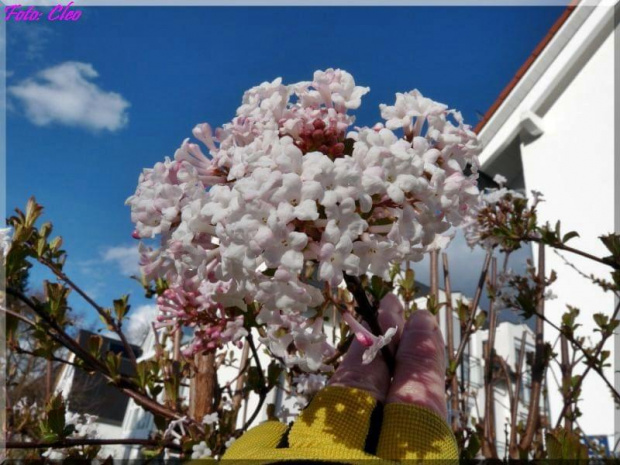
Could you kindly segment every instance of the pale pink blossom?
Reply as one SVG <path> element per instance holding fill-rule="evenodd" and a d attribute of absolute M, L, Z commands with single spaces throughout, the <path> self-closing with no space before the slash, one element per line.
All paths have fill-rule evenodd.
<path fill-rule="evenodd" d="M 369 273 L 388 279 L 391 264 L 422 259 L 426 252 L 447 246 L 450 236 L 445 232 L 469 218 L 479 200 L 476 184 L 479 146 L 476 136 L 457 112 L 414 91 L 396 95 L 395 105 L 381 105 L 381 114 L 386 121 L 369 128 L 354 127 L 355 117 L 348 112 L 359 107 L 369 88 L 356 85 L 352 76 L 344 70 L 329 69 L 315 72 L 311 80 L 287 85 L 279 78 L 247 90 L 233 120 L 214 130 L 206 123 L 197 125 L 192 132 L 204 148 L 189 140 L 183 141 L 173 160 L 167 159 L 142 173 L 135 194 L 127 200 L 135 226 L 134 238 L 160 238 L 160 248 L 140 246 L 142 272 L 148 280 L 164 279 L 169 287 L 158 299 L 158 325 L 175 331 L 183 327 L 194 328 L 194 338 L 184 351 L 188 355 L 239 343 L 248 333 L 243 314 L 251 307 L 265 331 L 261 340 L 281 361 L 309 372 L 330 370 L 323 361 L 335 352 L 323 328 L 323 318 L 316 309 L 324 302 L 324 292 L 342 285 L 344 273 L 359 276 Z M 356 331 L 368 346 L 364 360 L 369 360 L 392 338 L 393 330 L 378 336 Z M 355 320 L 346 315 L 344 320 L 355 326 Z M 463 174 L 468 164 L 474 174 Z"/>

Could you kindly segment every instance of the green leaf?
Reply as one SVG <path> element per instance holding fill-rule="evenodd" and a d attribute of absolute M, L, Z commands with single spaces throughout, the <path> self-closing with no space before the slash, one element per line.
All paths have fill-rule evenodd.
<path fill-rule="evenodd" d="M 147 382 L 148 378 L 149 370 L 148 362 L 143 360 L 143 361 L 138 362 L 136 369 L 136 374 L 135 378 L 138 385 L 143 389 L 146 387 Z"/>
<path fill-rule="evenodd" d="M 41 439 L 45 442 L 55 442 L 59 440 L 59 435 L 49 432 L 47 432 L 42 434 Z"/>
<path fill-rule="evenodd" d="M 158 415 L 154 415 L 154 423 L 159 431 L 161 431 L 165 430 L 168 426 L 168 421 L 167 419 L 163 417 Z"/>
<path fill-rule="evenodd" d="M 76 429 L 75 425 L 71 424 L 66 426 L 63 432 L 63 437 L 66 437 L 71 435 Z"/>
<path fill-rule="evenodd" d="M 268 384 L 270 387 L 276 385 L 283 370 L 282 366 L 273 359 L 268 366 L 267 375 Z"/>
<path fill-rule="evenodd" d="M 581 443 L 580 438 L 576 433 L 562 428 L 559 428 L 546 434 L 547 454 L 548 459 L 553 460 L 569 460 L 578 461 L 575 463 L 588 462 L 588 450 L 586 445 Z"/>
<path fill-rule="evenodd" d="M 120 370 L 122 353 L 120 352 L 115 354 L 114 352 L 109 351 L 106 355 L 105 364 L 109 371 L 111 376 L 115 377 L 120 374 Z"/>
<path fill-rule="evenodd" d="M 401 286 L 407 290 L 409 291 L 413 291 L 415 286 L 415 274 L 414 270 L 410 269 L 408 269 L 405 273 L 405 277 L 401 282 Z"/>
<path fill-rule="evenodd" d="M 44 222 L 39 229 L 39 236 L 45 239 L 47 239 L 52 230 L 52 226 L 50 222 Z"/>
<path fill-rule="evenodd" d="M 260 373 L 258 368 L 254 366 L 250 366 L 248 370 L 246 384 L 244 388 L 248 391 L 261 391 L 264 387 L 261 382 L 261 378 Z"/>
<path fill-rule="evenodd" d="M 102 344 L 103 344 L 103 339 L 101 336 L 97 335 L 92 335 L 89 337 L 88 344 L 88 350 L 91 355 L 97 358 L 100 356 Z"/>
<path fill-rule="evenodd" d="M 610 351 L 606 350 L 600 352 L 600 365 L 603 366 L 607 366 L 603 363 L 609 358 L 610 354 Z"/>
<path fill-rule="evenodd" d="M 438 314 L 439 310 L 439 306 L 436 301 L 437 300 L 435 296 L 431 294 L 430 293 L 427 297 L 426 305 L 426 309 L 432 314 L 436 316 Z"/>
<path fill-rule="evenodd" d="M 390 276 L 390 281 L 393 282 L 397 275 L 400 273 L 401 269 L 400 265 L 399 263 L 395 263 L 391 266 L 389 274 Z"/>
<path fill-rule="evenodd" d="M 163 388 L 161 385 L 151 385 L 153 386 L 149 386 L 149 391 L 151 395 L 151 396 L 156 397 L 162 392 Z"/>
<path fill-rule="evenodd" d="M 447 372 L 448 370 L 448 376 L 450 376 L 456 372 L 457 366 L 457 361 L 455 360 L 450 360 L 448 363 L 448 367 Z"/>
<path fill-rule="evenodd" d="M 128 312 L 130 308 L 128 301 L 129 295 L 124 295 L 119 299 L 113 301 L 114 310 L 118 321 L 120 323 Z"/>
<path fill-rule="evenodd" d="M 178 378 L 173 378 L 164 381 L 164 387 L 167 397 L 171 402 L 176 404 L 179 395 L 178 390 Z"/>
<path fill-rule="evenodd" d="M 601 236 L 599 238 L 612 255 L 615 259 L 616 258 L 620 257 L 620 235 L 618 234 L 612 233 L 607 235 Z"/>
<path fill-rule="evenodd" d="M 65 429 L 65 404 L 60 394 L 58 394 L 52 398 L 46 407 L 46 420 L 45 418 L 46 431 L 59 437 L 61 437 Z"/>
<path fill-rule="evenodd" d="M 593 315 L 593 318 L 597 325 L 600 329 L 604 329 L 606 326 L 608 322 L 608 317 L 605 315 L 601 313 L 597 313 Z"/>
<path fill-rule="evenodd" d="M 369 290 L 371 294 L 375 299 L 378 302 L 393 289 L 391 286 L 378 276 L 373 275 L 371 279 Z"/>
<path fill-rule="evenodd" d="M 476 329 L 482 328 L 486 321 L 487 317 L 487 312 L 485 311 L 480 311 L 476 316 L 474 324 Z"/>
<path fill-rule="evenodd" d="M 36 251 L 38 256 L 40 257 L 44 254 L 47 243 L 46 244 L 46 240 L 43 236 L 37 240 L 37 242 Z"/>
<path fill-rule="evenodd" d="M 474 459 L 477 455 L 480 450 L 481 446 L 481 442 L 479 437 L 477 433 L 473 433 L 470 437 L 468 443 L 466 447 L 463 451 L 463 459 Z"/>
<path fill-rule="evenodd" d="M 572 335 L 575 329 L 582 325 L 574 323 L 580 312 L 579 309 L 571 306 L 567 306 L 569 310 L 563 314 L 562 319 L 562 329 L 564 333 L 568 336 Z"/>
<path fill-rule="evenodd" d="M 468 319 L 469 314 L 470 310 L 469 311 L 469 306 L 464 303 L 460 300 L 459 300 L 457 304 L 457 309 L 456 309 L 459 320 L 463 325 Z"/>
<path fill-rule="evenodd" d="M 32 227 L 38 219 L 42 213 L 43 207 L 36 202 L 35 197 L 31 197 L 28 201 L 26 208 L 25 218 L 24 225 L 28 228 Z"/>
<path fill-rule="evenodd" d="M 579 233 L 575 232 L 577 231 L 572 231 L 565 234 L 562 239 L 562 243 L 566 243 L 567 242 L 571 239 L 576 237 L 580 237 Z"/>
<path fill-rule="evenodd" d="M 62 237 L 58 236 L 56 237 L 50 241 L 49 245 L 51 250 L 57 252 L 62 245 L 63 242 Z"/>

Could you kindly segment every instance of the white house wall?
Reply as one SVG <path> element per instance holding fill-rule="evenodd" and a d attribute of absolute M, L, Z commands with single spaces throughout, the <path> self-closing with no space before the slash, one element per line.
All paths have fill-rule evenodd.
<path fill-rule="evenodd" d="M 488 143 L 481 158 L 484 167 L 494 160 L 493 166 L 500 166 L 501 147 L 520 133 L 519 121 L 524 112 L 532 111 L 542 119 L 543 135 L 520 145 L 526 191 L 537 190 L 544 194 L 545 202 L 539 206 L 539 220 L 553 222 L 561 218 L 563 232 L 577 230 L 582 236 L 572 240 L 572 245 L 600 256 L 607 254 L 597 236 L 614 231 L 614 71 L 613 10 L 609 7 L 596 7 L 585 22 L 519 105 L 510 109 L 511 115 Z M 578 333 L 587 336 L 592 335 L 595 328 L 591 315 L 597 312 L 611 314 L 614 308 L 613 296 L 588 283 L 556 254 L 549 250 L 546 254 L 546 268 L 557 270 L 558 280 L 551 289 L 559 298 L 547 302 L 546 312 L 552 321 L 559 323 L 568 303 L 581 309 L 583 326 Z M 577 421 L 587 435 L 611 435 L 614 431 L 614 403 L 602 380 L 592 373 L 583 386 L 581 409 L 583 416 Z M 609 269 L 573 255 L 564 255 L 584 273 L 609 278 Z M 562 399 L 556 387 L 550 385 L 551 418 L 558 416 L 562 407 Z M 556 339 L 557 333 L 547 326 L 547 339 L 552 342 Z M 613 367 L 606 370 L 609 379 L 613 381 Z M 609 341 L 607 349 L 613 352 L 613 341 Z M 560 379 L 558 369 L 554 367 L 556 379 Z M 537 256 L 537 247 L 533 247 L 533 255 Z"/>
<path fill-rule="evenodd" d="M 610 35 L 551 108 L 544 117 L 545 135 L 521 147 L 526 189 L 544 192 L 546 201 L 540 205 L 540 219 L 554 221 L 561 218 L 564 231 L 577 230 L 581 236 L 573 240 L 572 245 L 599 256 L 608 254 L 597 236 L 614 231 L 614 158 L 613 135 L 614 127 L 613 36 Z M 547 303 L 547 312 L 556 323 L 568 304 L 581 308 L 583 314 L 581 334 L 590 336 L 595 328 L 591 315 L 596 312 L 612 314 L 614 306 L 613 296 L 588 283 L 573 269 L 567 266 L 559 256 L 551 252 L 546 254 L 547 268 L 557 270 L 559 278 L 552 288 L 558 299 Z M 578 421 L 587 434 L 611 434 L 613 430 L 613 403 L 607 389 L 598 377 L 591 376 L 586 379 L 583 391 L 583 417 Z M 584 258 L 565 255 L 571 262 L 588 275 L 592 274 L 609 279 L 609 269 Z M 560 396 L 552 396 L 552 411 L 558 415 L 562 405 Z M 613 368 L 609 366 L 606 375 L 613 380 Z M 614 347 L 610 340 L 609 349 Z"/>

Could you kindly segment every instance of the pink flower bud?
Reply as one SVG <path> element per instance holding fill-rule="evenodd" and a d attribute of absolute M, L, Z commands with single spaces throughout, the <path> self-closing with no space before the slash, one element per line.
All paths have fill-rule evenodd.
<path fill-rule="evenodd" d="M 368 334 L 359 332 L 355 334 L 356 339 L 365 347 L 369 347 L 373 345 L 373 339 Z"/>
<path fill-rule="evenodd" d="M 313 125 L 315 129 L 320 130 L 324 129 L 325 127 L 326 126 L 324 121 L 320 119 L 316 119 L 313 121 Z"/>

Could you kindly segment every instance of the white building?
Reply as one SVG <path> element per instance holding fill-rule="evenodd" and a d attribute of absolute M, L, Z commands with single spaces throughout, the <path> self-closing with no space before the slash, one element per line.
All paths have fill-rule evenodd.
<path fill-rule="evenodd" d="M 128 410 L 130 399 L 115 388 L 109 385 L 101 375 L 92 376 L 80 369 L 76 369 L 71 365 L 63 365 L 55 384 L 55 393 L 61 393 L 66 401 L 67 405 L 67 411 L 75 413 L 92 415 L 96 416 L 96 434 L 98 438 L 113 439 L 139 436 L 125 436 L 123 426 Z M 108 351 L 125 354 L 125 350 L 121 343 L 114 339 L 103 337 L 102 351 Z M 95 334 L 81 329 L 77 340 L 83 347 L 87 347 L 90 336 Z M 118 458 L 119 446 L 103 446 L 101 452 L 102 456 L 112 455 Z M 121 360 L 121 373 L 129 374 L 130 369 L 130 363 L 128 358 L 123 356 Z M 139 357 L 141 353 L 140 348 L 134 346 L 133 350 Z M 73 361 L 75 355 L 71 354 L 68 361 Z"/>
<path fill-rule="evenodd" d="M 578 230 L 580 237 L 572 240 L 572 245 L 598 256 L 609 255 L 597 236 L 620 231 L 620 165 L 614 141 L 617 126 L 614 117 L 614 15 L 616 8 L 610 3 L 582 2 L 569 6 L 489 110 L 476 129 L 485 147 L 480 157 L 483 171 L 491 176 L 500 173 L 509 179 L 508 187 L 525 190 L 529 195 L 532 190 L 543 192 L 545 200 L 539 207 L 539 220 L 552 222 L 561 219 L 563 232 Z M 546 268 L 557 270 L 558 278 L 552 289 L 559 299 L 547 302 L 546 314 L 557 323 L 569 304 L 581 309 L 581 335 L 592 335 L 595 327 L 591 315 L 599 311 L 611 315 L 616 304 L 613 296 L 588 283 L 553 251 L 546 250 Z M 620 426 L 620 419 L 609 391 L 597 375 L 588 377 L 583 387 L 581 410 L 584 414 L 577 422 L 587 435 L 610 436 L 616 434 L 615 442 L 610 438 L 610 448 L 619 438 L 618 429 L 614 430 L 614 411 Z M 574 255 L 564 256 L 584 273 L 608 279 L 610 269 Z M 562 399 L 558 392 L 559 369 L 552 367 L 549 385 L 552 418 L 558 417 L 562 406 Z M 548 326 L 545 333 L 551 342 L 555 341 L 558 333 Z M 614 376 L 614 366 L 605 371 L 611 381 Z M 614 344 L 610 340 L 609 348 L 613 357 Z M 537 247 L 533 247 L 533 255 L 537 257 Z M 620 386 L 620 378 L 616 377 L 616 386 Z"/>
<path fill-rule="evenodd" d="M 122 438 L 133 438 L 146 439 L 155 429 L 152 415 L 140 407 L 137 403 L 130 399 L 128 403 L 126 413 L 123 420 L 120 433 Z M 265 400 L 262 408 L 252 425 L 257 425 L 267 420 L 267 413 L 266 408 L 268 404 L 273 404 L 280 409 L 284 406 L 295 412 L 294 400 L 287 399 L 283 392 L 276 389 L 272 389 Z M 251 393 L 247 401 L 242 403 L 236 426 L 240 429 L 250 417 L 258 404 L 259 398 L 257 394 Z M 116 446 L 114 453 L 114 459 L 132 460 L 141 458 L 140 453 L 140 446 Z M 152 359 L 155 355 L 155 339 L 154 334 L 151 330 L 146 337 L 142 345 L 143 352 L 138 361 Z M 218 383 L 222 384 L 237 377 L 239 371 L 237 367 L 221 366 L 217 372 Z M 267 367 L 271 359 L 264 351 L 260 343 L 257 343 L 257 351 L 263 367 Z M 189 398 L 189 388 L 183 386 L 179 396 Z M 241 360 L 241 350 L 235 348 L 237 360 Z"/>
<path fill-rule="evenodd" d="M 152 415 L 127 396 L 108 384 L 101 375 L 92 376 L 70 365 L 63 365 L 55 383 L 55 392 L 62 394 L 67 403 L 67 411 L 74 413 L 93 415 L 97 417 L 95 434 L 98 439 L 147 439 L 155 429 Z M 268 395 L 261 410 L 251 425 L 255 425 L 267 420 L 266 406 L 273 403 L 278 410 L 285 408 L 294 416 L 299 410 L 295 403 L 295 399 L 285 394 L 282 390 L 272 389 Z M 135 445 L 107 445 L 102 447 L 100 457 L 111 455 L 115 459 L 132 460 L 141 458 L 140 452 L 141 446 Z M 121 372 L 128 375 L 134 374 L 131 365 L 119 340 L 103 336 L 102 352 L 122 353 Z M 151 330 L 140 347 L 132 346 L 138 362 L 155 357 L 155 337 Z M 253 392 L 242 405 L 236 427 L 241 428 L 250 417 L 258 404 L 258 395 Z M 217 370 L 218 382 L 222 384 L 238 376 L 238 367 L 222 366 Z M 258 342 L 257 351 L 264 367 L 268 366 L 271 359 Z M 79 332 L 78 341 L 82 346 L 87 347 L 89 337 L 95 333 L 83 330 Z M 189 388 L 181 387 L 180 397 L 189 398 Z M 240 360 L 241 350 L 237 350 L 236 358 Z M 160 400 L 164 401 L 162 392 Z M 74 360 L 72 355 L 69 360 Z"/>

